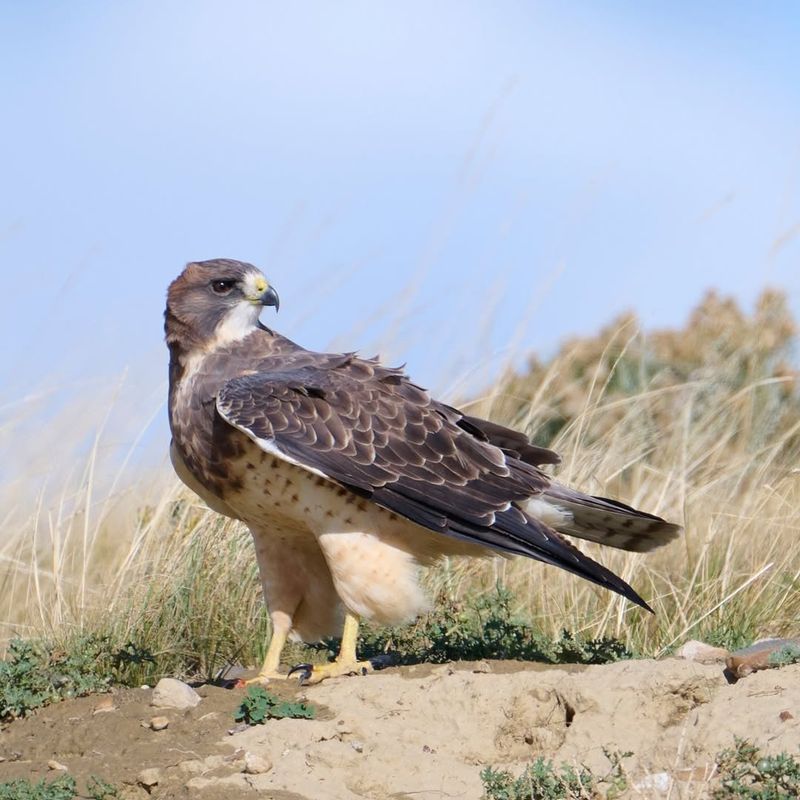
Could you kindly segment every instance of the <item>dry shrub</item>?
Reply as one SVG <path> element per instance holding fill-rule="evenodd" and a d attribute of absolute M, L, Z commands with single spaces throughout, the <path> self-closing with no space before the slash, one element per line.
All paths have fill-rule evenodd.
<path fill-rule="evenodd" d="M 767 290 L 749 317 L 733 301 L 709 292 L 682 329 L 643 334 L 635 317 L 627 314 L 592 338 L 568 341 L 548 364 L 532 359 L 525 373 L 507 375 L 489 395 L 471 404 L 470 409 L 526 431 L 539 443 L 555 448 L 565 459 L 556 477 L 598 495 L 612 496 L 686 526 L 682 540 L 649 556 L 631 555 L 590 546 L 583 548 L 633 583 L 656 610 L 655 618 L 635 610 L 603 591 L 556 571 L 520 560 L 501 566 L 502 578 L 547 626 L 566 625 L 598 635 L 617 635 L 639 651 L 655 653 L 692 634 L 731 644 L 762 634 L 796 631 L 800 612 L 800 472 L 797 468 L 800 443 L 800 401 L 796 373 L 790 366 L 797 331 L 783 294 Z M 459 578 L 468 582 L 494 580 L 494 571 L 484 566 L 459 566 Z"/>

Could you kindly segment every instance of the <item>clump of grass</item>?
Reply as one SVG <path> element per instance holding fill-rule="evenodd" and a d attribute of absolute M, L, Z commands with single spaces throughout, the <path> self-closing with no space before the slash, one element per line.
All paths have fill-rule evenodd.
<path fill-rule="evenodd" d="M 488 766 L 481 773 L 485 800 L 584 800 L 602 797 L 611 800 L 620 796 L 628 787 L 628 780 L 621 762 L 633 754 L 604 751 L 611 764 L 609 771 L 604 775 L 598 776 L 585 766 L 564 764 L 557 768 L 552 761 L 539 757 L 526 767 L 522 773 L 516 777 L 506 770 L 496 770 Z"/>
<path fill-rule="evenodd" d="M 784 752 L 774 756 L 766 756 L 761 753 L 760 749 L 749 741 L 737 738 L 733 747 L 720 753 L 716 759 L 719 770 L 719 784 L 712 794 L 713 800 L 789 800 L 800 797 L 800 760 Z"/>
<path fill-rule="evenodd" d="M 800 555 L 792 540 L 800 521 L 800 398 L 796 359 L 797 329 L 783 294 L 766 291 L 749 316 L 734 302 L 711 293 L 692 314 L 685 327 L 644 335 L 633 314 L 619 319 L 593 337 L 571 340 L 547 363 L 532 358 L 527 370 L 508 374 L 489 394 L 466 406 L 470 413 L 485 415 L 528 432 L 537 443 L 555 448 L 565 458 L 556 478 L 597 495 L 613 497 L 685 525 L 683 538 L 665 549 L 642 556 L 581 544 L 582 549 L 631 582 L 657 612 L 652 617 L 570 576 L 522 559 L 496 565 L 454 563 L 446 575 L 447 584 L 471 593 L 502 578 L 532 609 L 544 627 L 559 625 L 580 632 L 621 638 L 629 648 L 645 654 L 660 655 L 685 639 L 716 633 L 719 644 L 738 646 L 765 635 L 792 635 L 800 618 Z"/>
<path fill-rule="evenodd" d="M 498 586 L 492 592 L 466 601 L 457 601 L 445 595 L 440 595 L 433 609 L 411 625 L 393 628 L 384 628 L 368 624 L 363 626 L 360 635 L 360 650 L 366 658 L 382 653 L 394 653 L 396 663 L 411 664 L 424 662 L 435 663 L 463 660 L 498 659 L 563 663 L 601 664 L 634 656 L 620 641 L 604 637 L 588 639 L 562 629 L 555 638 L 535 628 L 521 614 L 512 610 L 516 600 L 508 589 Z"/>
<path fill-rule="evenodd" d="M 297 718 L 314 719 L 316 712 L 315 707 L 311 704 L 300 702 L 282 700 L 262 687 L 258 686 L 250 686 L 245 697 L 234 715 L 235 722 L 244 722 L 249 725 L 264 724 L 269 719 Z"/>

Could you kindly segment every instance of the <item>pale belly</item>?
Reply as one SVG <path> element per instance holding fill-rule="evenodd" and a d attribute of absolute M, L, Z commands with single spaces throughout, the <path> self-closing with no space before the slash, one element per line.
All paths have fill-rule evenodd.
<path fill-rule="evenodd" d="M 262 570 L 274 583 L 287 573 L 307 572 L 309 583 L 321 583 L 319 566 L 311 567 L 313 546 L 322 556 L 338 597 L 354 614 L 386 624 L 394 624 L 411 619 L 427 608 L 429 604 L 418 583 L 420 565 L 430 564 L 447 554 L 487 555 L 486 551 L 427 530 L 365 499 L 322 477 L 262 450 L 248 439 L 241 455 L 231 465 L 223 501 L 253 532 L 259 559 L 266 562 Z M 300 563 L 305 557 L 309 566 Z"/>

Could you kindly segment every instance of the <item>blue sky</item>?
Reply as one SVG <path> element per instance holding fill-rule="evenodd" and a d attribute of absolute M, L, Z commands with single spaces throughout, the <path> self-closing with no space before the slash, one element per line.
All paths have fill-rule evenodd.
<path fill-rule="evenodd" d="M 6 2 L 0 16 L 0 82 L 5 120 L 1 128 L 0 267 L 6 292 L 0 334 L 9 347 L 0 364 L 0 405 L 39 389 L 95 386 L 128 370 L 149 414 L 162 395 L 166 356 L 160 333 L 165 287 L 187 260 L 223 256 L 255 261 L 278 288 L 283 303 L 275 327 L 312 348 L 379 349 L 392 361 L 405 361 L 418 381 L 443 391 L 461 376 L 474 387 L 491 378 L 492 365 L 514 348 L 547 352 L 571 333 L 592 331 L 622 310 L 633 307 L 650 326 L 680 323 L 705 289 L 714 286 L 749 303 L 765 283 L 784 287 L 800 311 L 800 205 L 800 6 L 793 2 L 754 3 L 514 2 L 363 3 L 183 2 Z"/>

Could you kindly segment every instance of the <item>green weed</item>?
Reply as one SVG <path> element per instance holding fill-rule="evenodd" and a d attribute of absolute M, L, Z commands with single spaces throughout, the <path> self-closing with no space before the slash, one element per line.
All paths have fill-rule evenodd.
<path fill-rule="evenodd" d="M 395 653 L 399 664 L 442 663 L 459 660 L 501 659 L 555 663 L 600 664 L 635 657 L 619 640 L 606 637 L 584 639 L 563 629 L 556 639 L 535 628 L 524 619 L 513 612 L 514 597 L 510 591 L 498 586 L 495 590 L 473 600 L 460 602 L 441 594 L 432 611 L 411 625 L 392 628 L 382 628 L 366 624 L 362 628 L 359 642 L 361 651 L 366 657 L 389 652 Z"/>
<path fill-rule="evenodd" d="M 283 700 L 259 686 L 250 686 L 244 699 L 235 713 L 234 718 L 237 722 L 245 722 L 249 725 L 264 724 L 268 719 L 297 718 L 314 719 L 316 711 L 314 705 L 303 703 Z"/>
<path fill-rule="evenodd" d="M 25 779 L 18 779 L 10 782 L 0 783 L 0 800 L 72 800 L 76 795 L 76 782 L 70 775 L 64 775 L 49 783 L 43 779 L 35 784 Z"/>
<path fill-rule="evenodd" d="M 621 761 L 633 754 L 604 751 L 611 764 L 609 771 L 604 775 L 598 776 L 586 767 L 563 764 L 558 768 L 550 761 L 540 757 L 526 767 L 522 774 L 515 778 L 510 772 L 488 767 L 481 772 L 485 800 L 587 800 L 601 797 L 613 800 L 621 795 L 629 786 Z"/>
<path fill-rule="evenodd" d="M 75 642 L 75 646 L 68 651 L 59 650 L 43 642 L 11 640 L 6 660 L 0 662 L 0 719 L 20 717 L 35 709 L 57 700 L 108 690 L 113 680 L 112 657 L 107 648 L 105 640 L 94 637 L 85 637 Z"/>
<path fill-rule="evenodd" d="M 770 665 L 779 667 L 797 663 L 800 663 L 800 645 L 789 643 L 769 656 L 768 661 Z"/>
<path fill-rule="evenodd" d="M 88 781 L 85 794 L 79 795 L 75 779 L 69 775 L 64 775 L 48 783 L 43 779 L 35 784 L 26 779 L 18 779 L 10 782 L 0 783 L 0 800 L 72 800 L 77 796 L 84 796 L 92 800 L 112 800 L 119 796 L 117 787 L 96 776 L 91 776 Z"/>
<path fill-rule="evenodd" d="M 721 752 L 716 759 L 719 770 L 719 785 L 712 794 L 713 800 L 793 800 L 800 796 L 800 760 L 784 752 L 775 756 L 762 756 L 760 749 L 749 741 L 736 738 L 734 747 Z"/>
<path fill-rule="evenodd" d="M 87 796 L 93 800 L 110 800 L 119 796 L 117 787 L 99 777 L 91 775 L 87 784 Z"/>

